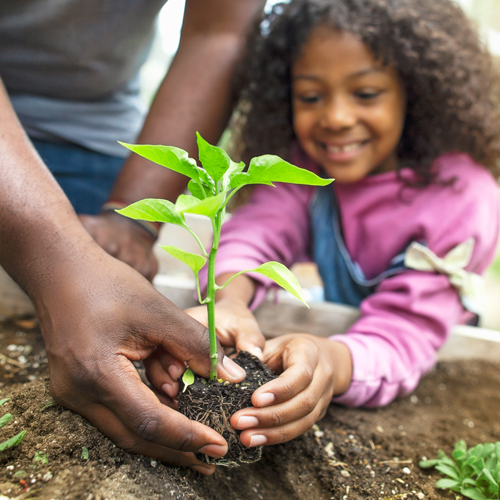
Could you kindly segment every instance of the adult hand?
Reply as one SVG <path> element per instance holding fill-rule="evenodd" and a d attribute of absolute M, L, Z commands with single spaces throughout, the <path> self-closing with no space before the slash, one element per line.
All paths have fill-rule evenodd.
<path fill-rule="evenodd" d="M 223 299 L 217 302 L 215 307 L 217 337 L 222 346 L 234 347 L 238 350 L 246 350 L 263 360 L 263 351 L 265 340 L 252 313 L 244 303 L 236 300 L 232 301 Z M 175 401 L 179 388 L 177 379 L 179 375 L 176 366 L 176 359 L 163 348 L 157 348 L 144 362 L 147 377 L 162 402 L 175 408 L 177 406 Z M 208 324 L 206 306 L 199 306 L 185 310 L 189 315 L 205 326 Z"/>
<path fill-rule="evenodd" d="M 350 352 L 344 344 L 327 339 L 305 334 L 288 334 L 268 341 L 264 351 L 264 359 L 270 368 L 277 372 L 282 372 L 281 376 L 257 389 L 252 396 L 253 408 L 246 408 L 235 413 L 231 419 L 231 423 L 236 429 L 241 430 L 240 440 L 246 447 L 281 443 L 292 439 L 306 432 L 314 423 L 323 418 L 334 394 L 345 392 L 350 384 L 352 370 Z"/>
<path fill-rule="evenodd" d="M 98 216 L 80 215 L 80 220 L 85 228 L 99 245 L 110 255 L 126 263 L 139 272 L 151 282 L 158 271 L 158 262 L 153 252 L 154 239 L 148 233 L 137 224 L 123 216 L 116 213 L 107 213 Z"/>
<path fill-rule="evenodd" d="M 228 445 L 218 433 L 199 423 L 191 421 L 176 411 L 162 404 L 155 395 L 140 379 L 132 362 L 144 359 L 159 345 L 176 360 L 172 365 L 181 375 L 185 361 L 197 372 L 205 376 L 210 372 L 208 334 L 204 327 L 181 311 L 154 289 L 146 280 L 130 267 L 107 255 L 90 240 L 90 244 L 79 253 L 79 259 L 71 258 L 69 263 L 62 262 L 48 281 L 35 296 L 43 298 L 36 305 L 49 359 L 50 377 L 50 390 L 56 402 L 81 414 L 120 447 L 130 452 L 151 456 L 171 464 L 191 467 L 205 474 L 211 474 L 216 468 L 199 462 L 193 452 L 202 452 L 214 457 L 224 456 Z M 223 349 L 219 347 L 219 376 L 232 381 L 241 381 L 245 374 L 236 364 L 224 356 Z"/>

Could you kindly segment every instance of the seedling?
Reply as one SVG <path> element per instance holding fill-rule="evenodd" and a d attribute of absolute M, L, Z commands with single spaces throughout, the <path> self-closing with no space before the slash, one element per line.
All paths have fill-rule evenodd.
<path fill-rule="evenodd" d="M 195 277 L 199 303 L 207 306 L 210 347 L 210 379 L 217 378 L 217 351 L 215 321 L 215 293 L 226 286 L 237 276 L 244 273 L 259 273 L 270 278 L 306 305 L 300 285 L 294 275 L 283 265 L 277 262 L 267 262 L 255 268 L 242 271 L 234 275 L 222 287 L 215 283 L 215 264 L 221 231 L 228 202 L 244 185 L 263 184 L 274 186 L 275 182 L 322 186 L 330 184 L 334 179 L 324 179 L 307 170 L 299 168 L 274 155 L 265 155 L 253 158 L 250 162 L 247 171 L 243 171 L 246 164 L 233 162 L 223 149 L 209 144 L 197 133 L 197 141 L 202 169 L 184 150 L 170 146 L 134 145 L 119 143 L 145 158 L 190 178 L 188 189 L 192 195 L 181 194 L 174 203 L 161 199 L 144 199 L 117 211 L 119 213 L 130 218 L 178 225 L 190 232 L 200 247 L 201 255 L 192 253 L 170 245 L 162 246 L 163 250 L 190 267 Z M 202 215 L 211 221 L 213 236 L 211 250 L 207 252 L 199 238 L 187 224 L 185 218 L 186 213 Z M 205 299 L 200 296 L 199 272 L 207 263 L 208 279 Z"/>
<path fill-rule="evenodd" d="M 20 444 L 24 437 L 27 431 L 24 430 L 17 434 L 11 438 L 1 443 L 0 444 L 0 451 L 4 451 L 10 448 L 12 448 Z M 0 418 L 0 429 L 5 425 L 12 420 L 13 417 L 11 413 L 7 413 Z M 0 406 L 6 403 L 10 398 L 5 398 L 0 401 Z"/>
<path fill-rule="evenodd" d="M 423 468 L 435 467 L 439 472 L 448 477 L 437 480 L 436 487 L 455 491 L 470 499 L 477 500 L 500 499 L 500 442 L 492 443 L 478 444 L 468 450 L 465 441 L 461 440 L 455 444 L 451 459 L 443 451 L 439 450 L 437 459 L 419 461 L 419 465 Z"/>

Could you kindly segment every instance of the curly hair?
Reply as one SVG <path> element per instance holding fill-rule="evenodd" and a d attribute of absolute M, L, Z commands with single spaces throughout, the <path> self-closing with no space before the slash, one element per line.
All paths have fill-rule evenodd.
<path fill-rule="evenodd" d="M 404 128 L 397 152 L 398 168 L 409 167 L 416 172 L 423 185 L 437 181 L 431 167 L 437 157 L 448 152 L 468 153 L 475 161 L 484 165 L 497 177 L 500 172 L 500 83 L 498 65 L 483 44 L 473 23 L 452 0 L 292 0 L 288 3 L 277 4 L 259 20 L 249 38 L 247 52 L 236 74 L 235 90 L 240 97 L 233 119 L 233 152 L 248 162 L 252 156 L 270 153 L 289 158 L 291 144 L 294 139 L 291 99 L 291 67 L 317 26 L 326 26 L 358 36 L 369 48 L 377 59 L 395 67 L 406 93 L 407 113 Z"/>

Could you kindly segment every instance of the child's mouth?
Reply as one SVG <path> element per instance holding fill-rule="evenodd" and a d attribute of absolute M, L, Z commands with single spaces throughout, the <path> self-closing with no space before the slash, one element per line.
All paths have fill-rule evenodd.
<path fill-rule="evenodd" d="M 323 143 L 321 143 L 322 147 L 326 152 L 329 159 L 333 161 L 345 161 L 349 160 L 353 158 L 363 150 L 368 142 L 367 139 L 363 141 L 359 141 L 351 142 L 346 144 L 338 145 Z"/>

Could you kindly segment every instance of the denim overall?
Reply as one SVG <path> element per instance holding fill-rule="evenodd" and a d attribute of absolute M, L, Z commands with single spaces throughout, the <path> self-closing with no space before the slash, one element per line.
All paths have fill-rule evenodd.
<path fill-rule="evenodd" d="M 388 269 L 371 279 L 366 278 L 358 264 L 352 260 L 345 246 L 342 233 L 338 203 L 334 191 L 331 186 L 318 187 L 309 207 L 312 231 L 313 256 L 324 285 L 325 300 L 337 303 L 358 307 L 364 298 L 374 293 L 376 286 L 385 279 L 391 276 L 405 271 L 404 260 L 406 248 L 402 249 L 402 252 L 393 258 Z"/>

